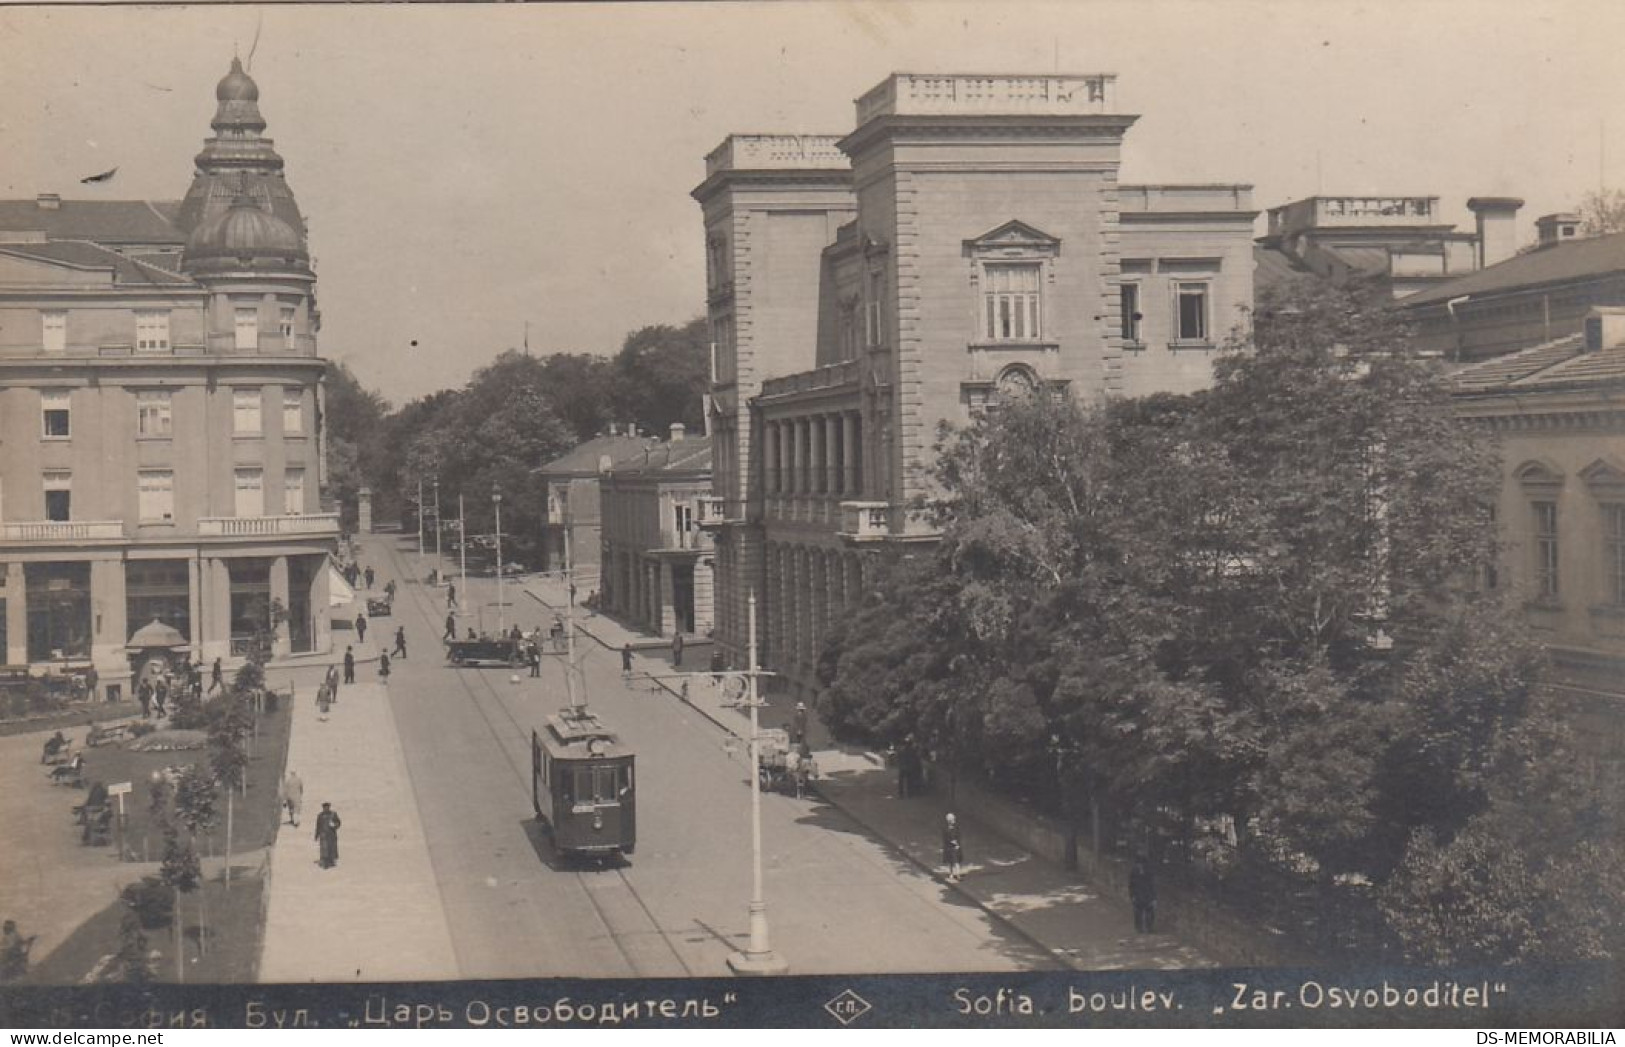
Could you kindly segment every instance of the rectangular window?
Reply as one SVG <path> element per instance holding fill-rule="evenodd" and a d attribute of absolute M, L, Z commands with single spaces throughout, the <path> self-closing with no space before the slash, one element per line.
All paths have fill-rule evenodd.
<path fill-rule="evenodd" d="M 1126 343 L 1135 344 L 1140 342 L 1140 320 L 1139 285 L 1135 283 L 1122 283 L 1120 287 L 1120 329 L 1122 338 Z"/>
<path fill-rule="evenodd" d="M 137 311 L 136 316 L 136 347 L 138 351 L 167 351 L 171 348 L 170 337 L 170 311 Z"/>
<path fill-rule="evenodd" d="M 45 352 L 59 354 L 66 352 L 66 325 L 67 315 L 65 311 L 41 311 L 42 329 L 42 344 Z"/>
<path fill-rule="evenodd" d="M 1607 593 L 1612 607 L 1625 607 L 1625 504 L 1614 503 L 1603 505 L 1606 552 L 1604 563 L 1609 576 Z"/>
<path fill-rule="evenodd" d="M 259 517 L 264 515 L 263 484 L 263 470 L 259 468 L 237 468 L 235 472 L 235 512 L 237 517 Z"/>
<path fill-rule="evenodd" d="M 71 436 L 70 403 L 71 398 L 69 390 L 48 390 L 41 392 L 43 437 L 54 439 L 65 439 Z"/>
<path fill-rule="evenodd" d="M 138 435 L 144 437 L 168 437 L 172 435 L 172 393 L 166 390 L 145 390 L 135 392 L 138 422 Z"/>
<path fill-rule="evenodd" d="M 173 488 L 173 472 L 169 470 L 141 470 L 138 474 L 138 491 L 139 517 L 142 522 L 167 522 L 173 520 L 174 507 Z"/>
<path fill-rule="evenodd" d="M 285 347 L 291 347 L 294 331 L 296 311 L 294 307 L 288 306 L 283 306 L 280 311 L 280 317 L 279 330 Z"/>
<path fill-rule="evenodd" d="M 1176 340 L 1183 342 L 1205 342 L 1209 341 L 1208 286 L 1205 282 L 1181 282 L 1176 284 L 1175 292 L 1176 302 Z"/>
<path fill-rule="evenodd" d="M 43 474 L 43 482 L 46 519 L 50 521 L 67 521 L 71 519 L 71 473 L 64 471 L 51 471 Z"/>
<path fill-rule="evenodd" d="M 1533 515 L 1535 564 L 1535 595 L 1544 600 L 1555 600 L 1559 595 L 1559 548 L 1557 506 L 1554 501 L 1536 501 L 1531 503 Z"/>
<path fill-rule="evenodd" d="M 258 348 L 258 310 L 252 307 L 240 307 L 235 309 L 235 348 L 239 350 L 254 350 Z"/>
<path fill-rule="evenodd" d="M 1041 336 L 1040 313 L 1040 268 L 1038 264 L 1000 265 L 986 265 L 984 294 L 985 336 L 989 341 L 1036 341 Z"/>
<path fill-rule="evenodd" d="M 234 389 L 233 394 L 233 432 L 237 434 L 258 434 L 262 432 L 261 411 L 262 396 L 259 387 L 249 389 Z"/>
<path fill-rule="evenodd" d="M 282 417 L 283 431 L 285 436 L 304 436 L 303 415 L 303 398 L 301 390 L 285 390 L 283 394 Z"/>
<path fill-rule="evenodd" d="M 285 471 L 284 484 L 284 513 L 288 515 L 302 515 L 305 511 L 305 470 L 301 468 L 290 468 Z"/>

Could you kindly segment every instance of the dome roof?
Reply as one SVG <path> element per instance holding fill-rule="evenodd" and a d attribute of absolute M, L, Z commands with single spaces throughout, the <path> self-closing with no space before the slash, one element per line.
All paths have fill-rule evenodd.
<path fill-rule="evenodd" d="M 131 636 L 127 647 L 141 649 L 187 647 L 187 640 L 178 630 L 158 620 L 154 619 Z"/>
<path fill-rule="evenodd" d="M 221 102 L 242 101 L 257 102 L 259 95 L 257 85 L 245 72 L 240 60 L 234 56 L 229 73 L 219 81 L 216 91 L 217 100 Z"/>
<path fill-rule="evenodd" d="M 296 229 L 260 206 L 250 197 L 239 194 L 225 212 L 197 227 L 188 238 L 182 265 L 211 260 L 228 260 L 234 263 L 251 264 L 256 261 L 281 261 L 302 266 L 308 263 L 308 255 L 302 238 Z"/>

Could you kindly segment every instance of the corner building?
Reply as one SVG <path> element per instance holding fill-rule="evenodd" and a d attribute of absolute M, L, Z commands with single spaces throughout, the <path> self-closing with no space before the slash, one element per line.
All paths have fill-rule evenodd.
<path fill-rule="evenodd" d="M 303 222 L 258 108 L 258 88 L 236 60 L 216 90 L 217 110 L 189 191 L 181 202 L 64 201 L 53 195 L 0 203 L 0 640 L 7 662 L 37 673 L 95 668 L 107 697 L 128 691 L 133 670 L 155 654 L 231 658 L 270 620 L 272 600 L 289 611 L 273 635 L 276 654 L 328 650 L 326 556 L 338 532 L 337 515 L 319 511 L 318 494 L 323 477 L 320 381 L 325 368 L 315 343 L 320 320 Z"/>
<path fill-rule="evenodd" d="M 848 135 L 732 135 L 707 157 L 707 179 L 692 193 L 703 209 L 707 240 L 709 312 L 717 351 L 712 396 L 715 486 L 701 522 L 716 533 L 717 640 L 732 660 L 744 661 L 748 594 L 756 593 L 762 660 L 803 694 L 815 688 L 813 668 L 830 622 L 863 591 L 866 551 L 936 538 L 906 507 L 927 490 L 938 422 L 961 423 L 1014 397 L 1073 396 L 1085 399 L 1197 390 L 1210 383 L 1213 354 L 1252 297 L 1252 187 L 1243 185 L 1122 185 L 1118 177 L 1123 139 L 1137 118 L 1115 111 L 1113 75 L 995 76 L 893 74 L 857 101 L 856 129 Z"/>

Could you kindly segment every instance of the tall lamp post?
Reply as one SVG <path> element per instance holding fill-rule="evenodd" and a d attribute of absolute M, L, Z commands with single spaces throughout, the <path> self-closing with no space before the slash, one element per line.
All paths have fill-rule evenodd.
<path fill-rule="evenodd" d="M 458 501 L 459 513 L 458 521 L 459 529 L 459 544 L 461 583 L 463 599 L 469 599 L 469 592 L 467 584 L 467 536 L 464 508 L 464 495 L 459 491 Z"/>
<path fill-rule="evenodd" d="M 786 973 L 789 965 L 771 949 L 763 882 L 760 795 L 760 733 L 758 721 L 758 678 L 760 670 L 757 660 L 756 597 L 753 588 L 748 597 L 749 668 L 744 675 L 747 681 L 746 701 L 750 712 L 750 765 L 752 832 L 753 888 L 749 909 L 749 944 L 744 951 L 730 955 L 728 962 L 730 969 L 740 975 L 769 975 Z"/>
<path fill-rule="evenodd" d="M 499 487 L 493 486 L 492 500 L 495 514 L 495 540 L 498 618 L 498 636 L 503 634 L 505 625 L 504 616 L 505 609 L 503 585 L 502 529 L 500 512 L 502 496 Z"/>
<path fill-rule="evenodd" d="M 435 569 L 437 584 L 443 582 L 442 534 L 441 509 L 439 494 L 440 485 L 438 479 L 433 482 L 435 534 L 436 564 Z"/>

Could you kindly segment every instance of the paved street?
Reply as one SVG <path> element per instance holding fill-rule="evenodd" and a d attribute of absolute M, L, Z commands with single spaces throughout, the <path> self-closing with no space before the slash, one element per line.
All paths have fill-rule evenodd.
<path fill-rule="evenodd" d="M 376 683 L 346 694 L 328 724 L 314 724 L 315 708 L 300 701 L 289 764 L 323 766 L 322 797 L 307 784 L 305 818 L 327 797 L 346 815 L 340 868 L 315 873 L 308 821 L 282 835 L 304 862 L 289 876 L 278 853 L 264 979 L 304 980 L 277 957 L 278 916 L 329 896 L 333 917 L 303 926 L 304 952 L 326 972 L 328 952 L 369 956 L 418 977 L 725 975 L 727 956 L 743 943 L 750 882 L 748 781 L 742 748 L 697 710 L 621 680 L 618 654 L 583 645 L 589 702 L 638 752 L 639 842 L 634 859 L 621 869 L 563 868 L 536 831 L 529 795 L 529 732 L 566 701 L 559 659 L 549 656 L 539 681 L 498 669 L 453 669 L 444 663 L 439 642 L 446 610 L 444 592 L 412 581 L 416 559 L 391 537 L 364 541 L 361 559 L 401 585 L 394 617 L 373 623 L 366 654 L 389 641 L 397 624 L 406 626 L 411 658 L 396 662 L 387 691 Z M 1029 969 L 1056 966 L 1056 960 L 825 803 L 771 795 L 763 798 L 763 833 L 773 944 L 797 973 Z M 400 860 L 351 858 L 351 842 L 373 816 L 386 820 Z M 494 580 L 473 578 L 462 595 L 468 623 L 482 604 L 487 627 L 495 626 Z M 530 628 L 551 618 L 510 586 L 507 620 Z M 383 703 L 387 702 L 411 795 L 394 785 Z M 435 919 L 427 881 L 411 856 L 419 828 L 443 922 Z M 338 739 L 357 754 L 353 762 L 318 753 L 313 743 Z M 412 883 L 390 898 L 373 892 L 372 882 Z M 449 955 L 439 949 L 442 924 L 451 937 Z M 416 940 L 426 944 L 410 961 L 402 953 Z M 361 961 L 362 977 L 380 968 Z M 370 663 L 359 675 L 377 679 Z"/>

